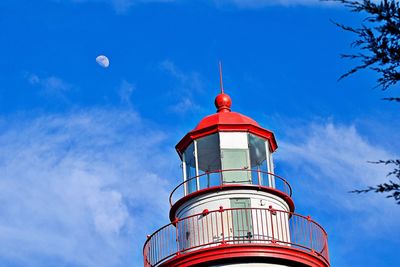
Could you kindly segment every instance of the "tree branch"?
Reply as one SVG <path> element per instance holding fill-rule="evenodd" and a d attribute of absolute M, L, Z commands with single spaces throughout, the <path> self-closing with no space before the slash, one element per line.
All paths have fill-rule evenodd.
<path fill-rule="evenodd" d="M 341 3 L 353 12 L 369 14 L 358 28 L 345 25 L 332 20 L 330 21 L 341 29 L 357 35 L 357 39 L 352 43 L 352 47 L 357 47 L 364 52 L 360 53 L 341 56 L 346 58 L 360 60 L 361 64 L 349 70 L 338 79 L 340 80 L 353 74 L 362 69 L 370 69 L 380 74 L 377 80 L 378 86 L 385 90 L 397 84 L 400 80 L 400 5 L 398 1 L 394 0 L 383 0 L 379 3 L 369 0 L 356 1 L 346 0 L 324 0 L 327 1 L 332 1 Z"/>

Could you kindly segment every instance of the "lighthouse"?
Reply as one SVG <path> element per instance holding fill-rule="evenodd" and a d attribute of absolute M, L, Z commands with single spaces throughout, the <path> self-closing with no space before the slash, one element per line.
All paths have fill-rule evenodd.
<path fill-rule="evenodd" d="M 261 126 L 254 120 L 244 115 L 231 110 L 232 100 L 223 90 L 221 74 L 221 93 L 215 97 L 216 112 L 202 119 L 195 128 L 186 134 L 176 145 L 176 150 L 182 162 L 182 179 L 172 191 L 169 199 L 171 207 L 169 213 L 170 223 L 148 236 L 143 249 L 144 267 L 192 267 L 196 266 L 219 267 L 267 267 L 299 266 L 330 267 L 326 231 L 312 217 L 295 213 L 295 206 L 292 196 L 292 188 L 287 180 L 274 172 L 273 155 L 278 146 L 274 134 Z"/>

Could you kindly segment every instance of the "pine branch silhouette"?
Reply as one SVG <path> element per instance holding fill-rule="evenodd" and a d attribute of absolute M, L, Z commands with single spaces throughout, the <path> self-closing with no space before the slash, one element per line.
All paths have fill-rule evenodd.
<path fill-rule="evenodd" d="M 349 8 L 353 12 L 367 12 L 369 16 L 364 19 L 360 27 L 351 27 L 331 20 L 335 25 L 346 31 L 352 32 L 357 35 L 357 39 L 350 44 L 354 48 L 358 48 L 362 52 L 354 54 L 346 54 L 340 55 L 344 58 L 359 60 L 362 63 L 349 70 L 340 77 L 339 80 L 349 76 L 363 69 L 370 69 L 378 73 L 377 86 L 385 90 L 397 84 L 400 80 L 400 5 L 398 1 L 392 0 L 384 0 L 379 2 L 368 0 L 361 1 L 339 0 L 327 0 L 329 1 L 338 2 Z"/>
<path fill-rule="evenodd" d="M 349 8 L 351 12 L 362 13 L 366 13 L 367 17 L 362 21 L 361 26 L 357 27 L 349 26 L 330 20 L 337 26 L 343 30 L 350 32 L 356 35 L 357 39 L 351 43 L 351 46 L 359 50 L 359 52 L 354 54 L 343 54 L 341 58 L 346 58 L 352 60 L 359 60 L 360 64 L 352 68 L 339 77 L 339 81 L 361 70 L 369 69 L 379 74 L 376 87 L 386 90 L 395 86 L 400 80 L 400 6 L 399 1 L 393 0 L 383 0 L 379 2 L 370 0 L 322 0 L 325 1 L 338 2 Z M 400 204 L 400 159 L 393 159 L 389 160 L 382 160 L 370 163 L 379 164 L 394 165 L 394 170 L 388 173 L 386 177 L 395 178 L 397 180 L 389 180 L 388 182 L 369 187 L 365 189 L 349 191 L 358 194 L 371 192 L 380 193 L 386 193 L 388 198 L 394 198 L 397 204 Z M 382 100 L 400 103 L 400 97 L 387 97 Z"/>
<path fill-rule="evenodd" d="M 353 190 L 349 192 L 354 193 L 358 193 L 358 194 L 371 192 L 380 193 L 391 193 L 386 197 L 389 198 L 394 198 L 397 204 L 400 204 L 400 160 L 382 160 L 375 162 L 371 162 L 369 163 L 379 164 L 383 164 L 387 165 L 391 164 L 395 165 L 394 170 L 388 173 L 386 177 L 391 177 L 393 176 L 399 181 L 395 182 L 393 180 L 389 180 L 389 182 L 376 185 L 377 186 L 369 186 L 368 188 L 359 190 Z"/>

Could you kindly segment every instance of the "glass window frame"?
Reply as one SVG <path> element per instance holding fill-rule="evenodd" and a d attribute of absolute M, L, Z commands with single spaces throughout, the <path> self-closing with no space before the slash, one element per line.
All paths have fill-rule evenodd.
<path fill-rule="evenodd" d="M 196 161 L 197 156 L 196 153 L 196 149 L 195 142 L 191 142 L 186 148 L 182 155 L 182 159 L 184 187 L 184 194 L 185 196 L 191 193 L 198 191 L 198 184 L 196 180 L 196 185 L 194 189 L 195 190 L 190 190 L 191 181 L 188 180 L 191 178 L 194 176 L 188 177 L 188 168 L 194 168 L 190 166 L 187 166 L 186 161 L 186 154 L 188 149 L 193 145 L 193 154 L 195 166 L 194 167 L 195 175 L 194 177 L 198 176 L 197 165 Z M 195 179 L 198 180 L 198 177 Z"/>
<path fill-rule="evenodd" d="M 272 156 L 272 152 L 270 148 L 269 141 L 267 140 L 265 144 L 266 144 L 267 160 L 268 179 L 268 186 L 274 188 L 275 188 L 275 178 L 273 174 L 274 174 L 274 165 Z"/>
<path fill-rule="evenodd" d="M 275 188 L 274 165 L 272 153 L 270 146 L 269 140 L 252 133 L 247 133 L 247 157 L 249 168 L 250 174 L 252 169 L 251 164 L 251 152 L 250 135 L 258 137 L 264 141 L 265 147 L 265 161 L 265 167 L 268 173 L 266 177 L 260 173 L 263 169 L 259 167 L 264 165 L 264 163 L 257 166 L 257 179 L 258 185 L 264 185 L 265 182 L 269 182 L 266 186 L 270 187 Z M 182 164 L 183 180 L 185 184 L 184 189 L 184 194 L 185 196 L 196 191 L 200 190 L 200 177 L 198 150 L 198 141 L 200 138 L 195 140 L 186 147 L 187 150 L 193 144 L 193 151 L 194 161 L 195 165 L 194 168 L 196 179 L 195 190 L 192 192 L 190 192 L 188 179 L 193 177 L 188 177 L 188 173 L 187 169 L 188 167 L 186 163 L 186 149 L 182 154 Z M 223 171 L 222 166 L 223 166 L 222 157 L 222 151 L 230 148 L 221 148 L 221 139 L 220 132 L 218 132 L 218 139 L 219 163 L 221 167 L 221 170 L 214 170 L 216 171 Z M 223 181 L 222 176 L 224 175 L 220 172 L 221 182 Z M 263 181 L 267 177 L 268 181 Z M 251 178 L 251 184 L 254 184 Z M 209 180 L 207 184 L 209 187 Z"/>

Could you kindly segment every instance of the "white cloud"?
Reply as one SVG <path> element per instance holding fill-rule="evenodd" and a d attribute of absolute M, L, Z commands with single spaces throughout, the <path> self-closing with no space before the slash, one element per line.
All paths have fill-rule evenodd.
<path fill-rule="evenodd" d="M 226 5 L 232 5 L 241 8 L 257 8 L 269 6 L 319 6 L 323 5 L 326 6 L 335 5 L 337 4 L 328 1 L 312 0 L 209 0 L 204 2 L 210 2 L 218 7 Z M 125 13 L 130 8 L 136 4 L 157 3 L 180 2 L 185 2 L 181 0 L 56 0 L 59 1 L 70 1 L 79 3 L 86 2 L 102 2 L 107 3 L 114 7 L 117 13 Z"/>
<path fill-rule="evenodd" d="M 310 6 L 331 5 L 334 3 L 330 2 L 326 2 L 318 0 L 214 0 L 214 3 L 218 6 L 228 5 L 232 5 L 241 8 L 260 8 L 270 6 L 283 6 L 287 7 L 294 6 Z"/>
<path fill-rule="evenodd" d="M 177 86 L 169 90 L 169 93 L 177 100 L 174 104 L 169 107 L 169 111 L 170 110 L 177 113 L 184 113 L 188 111 L 196 111 L 202 108 L 194 102 L 194 95 L 204 92 L 203 82 L 199 73 L 195 71 L 182 71 L 175 63 L 170 60 L 163 60 L 159 65 L 161 69 L 170 75 L 177 80 Z"/>
<path fill-rule="evenodd" d="M 385 195 L 373 193 L 359 195 L 349 193 L 350 190 L 365 188 L 370 185 L 375 185 L 387 181 L 386 176 L 391 167 L 367 163 L 367 162 L 400 157 L 382 148 L 378 144 L 370 143 L 366 137 L 361 135 L 353 125 L 340 125 L 329 122 L 322 124 L 314 123 L 306 124 L 300 127 L 286 129 L 288 135 L 279 142 L 280 148 L 276 155 L 278 168 L 286 175 L 293 186 L 295 202 L 300 203 L 300 207 L 313 215 L 318 215 L 317 220 L 322 221 L 323 226 L 329 226 L 328 233 L 331 238 L 332 249 L 336 254 L 336 258 L 350 258 L 351 250 L 362 245 L 365 240 L 390 238 L 394 235 L 399 235 L 397 224 L 400 214 L 400 210 L 393 199 L 386 199 Z M 352 240 L 343 246 L 343 240 Z"/>
<path fill-rule="evenodd" d="M 181 98 L 180 101 L 169 107 L 169 110 L 175 113 L 180 114 L 180 113 L 193 112 L 200 110 L 201 108 L 200 106 L 194 103 L 193 102 L 191 99 L 187 98 Z"/>
<path fill-rule="evenodd" d="M 95 2 L 104 3 L 110 5 L 115 11 L 118 14 L 123 14 L 127 12 L 130 8 L 137 4 L 141 4 L 163 2 L 174 2 L 174 0 L 55 0 L 53 1 L 61 2 L 65 2 L 86 3 L 91 3 L 89 2 L 97 3 Z"/>
<path fill-rule="evenodd" d="M 173 185 L 169 184 L 171 169 L 171 156 L 175 157 L 172 149 L 164 150 L 165 134 L 134 112 L 94 109 L 75 113 L 41 116 L 31 119 L 22 117 L 0 118 L 0 262 L 12 262 L 14 266 L 43 266 L 44 259 L 67 266 L 142 266 L 141 249 L 146 235 L 167 222 L 168 195 Z M 327 227 L 332 254 L 337 258 L 348 259 L 353 247 L 359 246 L 365 239 L 372 236 L 378 240 L 398 235 L 396 221 L 400 215 L 400 211 L 393 200 L 388 200 L 377 194 L 360 195 L 348 194 L 349 190 L 385 181 L 387 167 L 368 164 L 366 161 L 399 157 L 372 143 L 352 125 L 324 124 L 311 123 L 295 128 L 287 129 L 288 135 L 278 140 L 280 148 L 277 154 L 277 166 L 286 174 L 294 189 L 296 204 Z M 350 244 L 343 245 L 343 240 L 352 240 Z"/>
<path fill-rule="evenodd" d="M 104 3 L 109 5 L 114 9 L 117 14 L 122 14 L 128 11 L 130 7 L 131 7 L 138 2 L 140 2 L 140 0 L 54 0 L 52 1 L 60 2 L 64 2 L 83 3 L 96 3 L 96 2 L 100 3 Z"/>
<path fill-rule="evenodd" d="M 30 74 L 28 77 L 28 82 L 33 85 L 36 85 L 42 87 L 45 91 L 50 92 L 57 92 L 59 93 L 64 92 L 69 90 L 73 87 L 72 86 L 64 81 L 62 79 L 55 76 L 41 77 L 35 74 Z"/>
<path fill-rule="evenodd" d="M 339 185 L 345 192 L 361 186 L 380 183 L 386 180 L 385 177 L 388 171 L 388 167 L 368 163 L 368 161 L 376 161 L 380 159 L 388 159 L 396 156 L 381 148 L 376 144 L 371 144 L 357 132 L 355 126 L 350 126 L 336 125 L 332 123 L 325 124 L 309 124 L 306 128 L 302 128 L 303 132 L 296 135 L 296 139 L 280 142 L 280 145 L 283 152 L 279 154 L 279 159 L 283 160 L 291 164 L 292 167 L 301 168 L 307 165 L 311 168 L 309 171 L 312 178 L 328 188 L 331 188 L 333 184 Z M 328 179 L 334 179 L 334 181 L 328 181 Z M 338 196 L 330 196 L 336 199 Z M 315 189 L 321 189 L 319 186 Z"/>
<path fill-rule="evenodd" d="M 122 103 L 129 105 L 131 105 L 131 100 L 132 94 L 135 89 L 135 85 L 125 80 L 122 80 L 119 90 L 119 92 L 118 92 Z"/>
<path fill-rule="evenodd" d="M 151 233 L 155 227 L 167 222 L 168 194 L 171 187 L 166 179 L 171 162 L 168 158 L 170 153 L 160 148 L 165 138 L 164 133 L 155 129 L 133 112 L 95 109 L 76 113 L 42 116 L 30 120 L 22 117 L 4 118 L 0 121 L 0 204 L 0 259 L 4 262 L 12 262 L 16 266 L 42 266 L 46 259 L 70 266 L 138 266 L 142 265 L 141 250 L 146 234 Z"/>
<path fill-rule="evenodd" d="M 256 9 L 271 6 L 295 7 L 298 6 L 322 6 L 326 7 L 338 5 L 337 3 L 329 1 L 313 0 L 205 0 L 204 3 L 208 3 L 215 7 L 219 8 L 227 6 L 233 6 L 237 8 L 244 9 Z M 160 3 L 174 3 L 178 2 L 185 3 L 185 1 L 181 0 L 54 0 L 52 1 L 63 2 L 86 3 L 102 3 L 107 4 L 113 8 L 117 14 L 124 14 L 128 12 L 132 7 L 139 4 Z"/>
<path fill-rule="evenodd" d="M 193 71 L 189 71 L 185 72 L 180 69 L 175 63 L 170 60 L 165 60 L 160 63 L 160 68 L 168 73 L 172 76 L 176 78 L 185 88 L 187 91 L 191 91 L 202 92 L 203 90 L 203 85 L 201 77 L 199 72 Z"/>
<path fill-rule="evenodd" d="M 209 3 L 214 6 L 218 8 L 226 6 L 233 6 L 238 8 L 251 9 L 261 8 L 271 6 L 282 6 L 286 7 L 303 6 L 328 6 L 337 5 L 337 3 L 332 2 L 328 1 L 312 0 L 205 0 L 204 3 Z M 140 4 L 159 3 L 166 3 L 179 2 L 186 3 L 182 0 L 54 0 L 52 1 L 63 2 L 86 3 L 103 3 L 107 4 L 113 8 L 117 14 L 125 14 L 131 8 L 136 5 Z"/>

